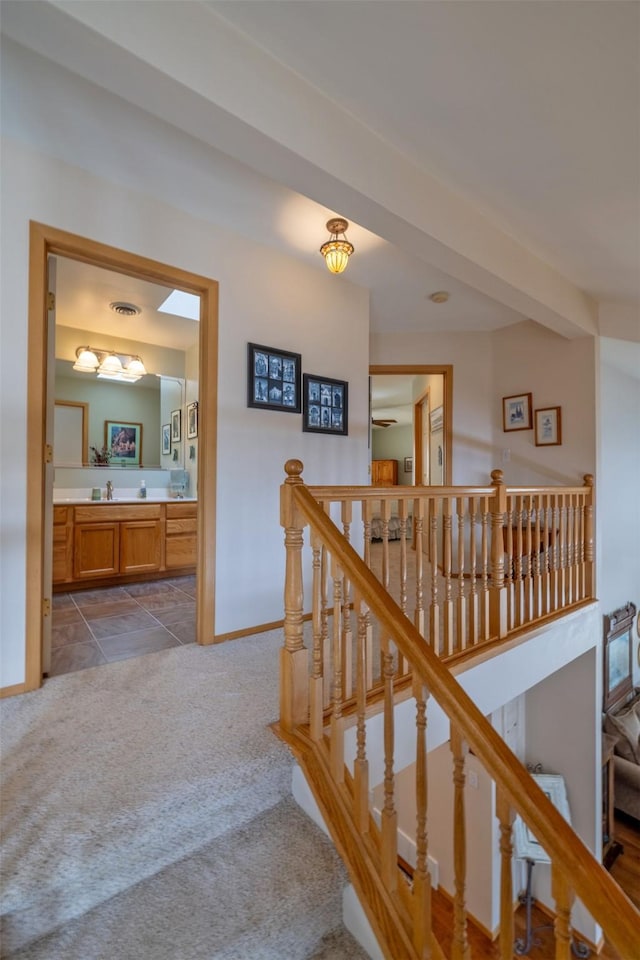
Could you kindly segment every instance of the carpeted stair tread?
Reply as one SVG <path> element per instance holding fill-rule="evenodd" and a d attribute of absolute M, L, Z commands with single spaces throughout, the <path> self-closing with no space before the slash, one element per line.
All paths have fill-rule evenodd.
<path fill-rule="evenodd" d="M 346 931 L 341 931 L 342 889 L 345 879 L 344 868 L 328 839 L 289 797 L 244 826 L 213 841 L 195 853 L 117 895 L 36 942 L 8 955 L 14 960 L 184 960 L 299 960 L 360 957 Z"/>
<path fill-rule="evenodd" d="M 369 960 L 369 956 L 345 928 L 341 927 L 325 936 L 316 950 L 307 960 Z"/>

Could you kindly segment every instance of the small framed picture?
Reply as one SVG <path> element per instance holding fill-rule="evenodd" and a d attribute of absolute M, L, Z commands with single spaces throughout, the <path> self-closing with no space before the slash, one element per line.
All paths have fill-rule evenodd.
<path fill-rule="evenodd" d="M 136 423 L 116 421 L 105 421 L 105 447 L 111 451 L 110 465 L 127 465 L 142 466 L 142 423 Z"/>
<path fill-rule="evenodd" d="M 178 409 L 171 412 L 171 442 L 176 443 L 181 441 L 181 410 Z"/>
<path fill-rule="evenodd" d="M 171 452 L 171 424 L 164 424 L 161 428 L 161 451 L 163 455 L 169 455 Z"/>
<path fill-rule="evenodd" d="M 303 431 L 308 432 L 344 435 L 348 435 L 348 382 L 306 373 L 303 378 L 303 396 L 304 400 L 303 423 Z"/>
<path fill-rule="evenodd" d="M 412 473 L 413 469 L 413 457 L 404 457 L 404 473 Z"/>
<path fill-rule="evenodd" d="M 535 444 L 538 446 L 549 445 L 561 445 L 562 441 L 561 426 L 561 406 L 542 408 L 535 410 Z"/>
<path fill-rule="evenodd" d="M 248 343 L 248 394 L 247 403 L 249 407 L 277 410 L 285 412 L 300 413 L 301 409 L 301 354 L 294 353 L 252 343 Z"/>
<path fill-rule="evenodd" d="M 195 401 L 188 404 L 186 408 L 187 418 L 187 438 L 192 439 L 198 437 L 198 402 Z"/>
<path fill-rule="evenodd" d="M 532 393 L 526 393 L 519 395 L 511 396 L 503 398 L 503 431 L 509 431 L 528 430 L 532 428 Z"/>

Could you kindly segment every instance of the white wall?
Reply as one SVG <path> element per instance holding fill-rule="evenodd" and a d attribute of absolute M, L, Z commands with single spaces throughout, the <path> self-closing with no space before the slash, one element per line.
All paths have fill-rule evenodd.
<path fill-rule="evenodd" d="M 596 480 L 597 512 L 598 592 L 603 613 L 609 613 L 631 601 L 640 609 L 640 459 L 640 345 L 601 337 L 599 363 L 599 460 Z M 634 632 L 634 649 L 633 664 L 635 685 L 640 685 L 639 638 Z M 635 365 L 622 366 L 621 356 L 637 358 Z"/>
<path fill-rule="evenodd" d="M 601 859 L 600 813 L 602 801 L 601 784 L 601 715 L 600 711 L 601 689 L 597 660 L 601 651 L 599 646 L 588 651 L 528 691 L 526 697 L 526 747 L 527 761 L 534 764 L 541 763 L 544 772 L 564 776 L 573 827 L 597 859 Z M 553 901 L 550 891 L 550 867 L 540 864 L 534 870 L 534 891 L 537 898 L 553 909 Z M 576 903 L 573 912 L 573 924 L 593 942 L 598 942 L 599 932 L 581 903 Z"/>
<path fill-rule="evenodd" d="M 413 481 L 413 471 L 404 471 L 404 457 L 413 457 L 414 453 L 413 444 L 413 427 L 409 425 L 393 425 L 389 427 L 372 430 L 372 459 L 394 459 L 398 461 L 398 485 L 411 485 Z"/>
<path fill-rule="evenodd" d="M 0 526 L 3 546 L 0 584 L 5 601 L 0 603 L 3 685 L 18 684 L 24 680 L 25 620 L 26 459 L 28 244 L 29 220 L 35 220 L 216 279 L 220 282 L 218 484 L 216 634 L 281 618 L 284 559 L 277 498 L 286 459 L 301 457 L 308 482 L 366 483 L 368 458 L 368 293 L 343 278 L 336 278 L 179 209 L 179 178 L 189 176 L 192 159 L 189 139 L 184 137 L 183 166 L 168 164 L 168 153 L 181 154 L 169 127 L 146 118 L 156 135 L 167 137 L 167 156 L 160 151 L 151 167 L 133 165 L 126 150 L 113 149 L 113 137 L 126 134 L 116 121 L 132 120 L 122 103 L 78 82 L 73 96 L 84 93 L 83 114 L 76 111 L 62 138 L 55 123 L 40 123 L 36 98 L 27 97 L 27 86 L 35 82 L 18 54 L 3 69 L 12 71 L 10 89 L 25 91 L 10 113 L 11 138 L 2 139 L 2 232 L 12 243 L 3 243 L 1 255 L 2 369 L 2 424 L 11 424 L 11 441 L 0 444 L 2 483 Z M 246 344 L 250 340 L 300 352 L 304 369 L 350 381 L 349 437 L 329 437 L 302 433 L 301 416 L 253 409 L 246 407 Z M 51 96 L 59 75 L 41 62 L 39 78 Z M 87 143 L 83 124 L 89 116 L 103 142 Z M 58 157 L 62 154 L 93 168 L 108 168 L 108 175 L 97 175 Z M 163 202 L 164 186 L 176 204 Z"/>

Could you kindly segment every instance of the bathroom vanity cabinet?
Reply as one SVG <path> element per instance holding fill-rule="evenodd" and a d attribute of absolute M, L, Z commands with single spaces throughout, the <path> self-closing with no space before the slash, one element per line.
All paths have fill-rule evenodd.
<path fill-rule="evenodd" d="M 54 534 L 53 579 L 54 589 L 69 589 L 95 581 L 101 584 L 124 582 L 195 572 L 197 541 L 197 505 L 195 501 L 186 502 L 118 503 L 114 501 L 102 501 L 94 504 L 70 505 L 54 505 Z"/>

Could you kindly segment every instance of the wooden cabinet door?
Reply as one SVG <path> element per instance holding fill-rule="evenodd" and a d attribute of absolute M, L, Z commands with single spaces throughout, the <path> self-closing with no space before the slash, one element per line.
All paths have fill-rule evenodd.
<path fill-rule="evenodd" d="M 372 460 L 372 485 L 388 486 L 397 485 L 398 479 L 398 464 L 397 460 L 391 459 L 386 459 L 382 460 Z"/>
<path fill-rule="evenodd" d="M 160 520 L 151 519 L 121 522 L 120 527 L 120 574 L 126 574 L 154 571 L 159 570 L 161 562 L 161 525 Z"/>
<path fill-rule="evenodd" d="M 70 508 L 54 506 L 53 513 L 53 555 L 52 580 L 54 584 L 72 580 L 73 531 L 69 518 Z"/>
<path fill-rule="evenodd" d="M 81 579 L 112 576 L 119 572 L 119 542 L 120 524 L 116 522 L 105 522 L 95 523 L 76 523 L 74 534 L 74 579 Z"/>

